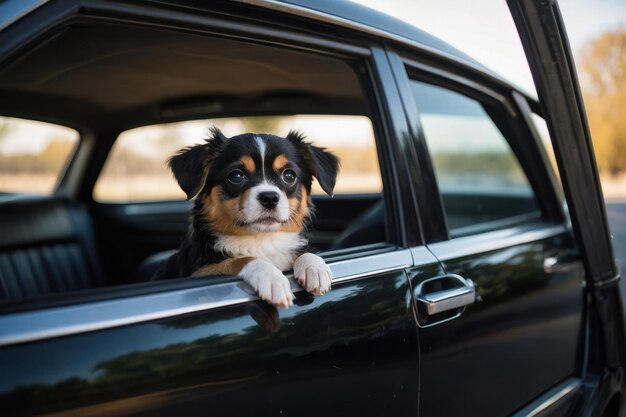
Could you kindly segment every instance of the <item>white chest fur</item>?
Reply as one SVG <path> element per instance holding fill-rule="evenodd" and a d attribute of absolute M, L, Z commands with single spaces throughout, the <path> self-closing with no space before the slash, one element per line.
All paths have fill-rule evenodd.
<path fill-rule="evenodd" d="M 214 247 L 216 251 L 225 253 L 230 257 L 252 257 L 264 259 L 270 262 L 280 270 L 285 271 L 291 269 L 294 261 L 298 254 L 298 250 L 306 246 L 307 242 L 304 238 L 297 233 L 275 232 L 271 233 L 260 233 L 254 236 L 233 236 L 219 235 L 216 243 Z"/>

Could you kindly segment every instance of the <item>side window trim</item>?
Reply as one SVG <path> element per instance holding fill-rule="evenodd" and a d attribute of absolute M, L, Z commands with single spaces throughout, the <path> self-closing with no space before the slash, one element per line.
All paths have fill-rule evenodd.
<path fill-rule="evenodd" d="M 71 304 L 15 312 L 7 311 L 0 315 L 0 347 L 112 328 L 197 312 L 202 312 L 257 300 L 260 298 L 241 279 L 230 277 L 220 280 L 215 277 L 180 279 L 176 284 L 180 287 L 158 292 L 158 287 L 167 287 L 167 283 L 158 283 L 153 292 L 146 292 L 145 287 L 155 284 L 143 284 L 135 289 L 144 291 L 130 295 L 120 292 L 115 288 L 107 289 L 100 293 L 100 298 L 104 294 L 119 294 L 114 298 L 108 296 L 105 301 L 89 300 L 89 296 L 80 303 L 72 300 Z M 328 264 L 334 274 L 333 285 L 380 274 L 404 270 L 414 265 L 414 256 L 409 249 L 399 250 L 390 248 L 386 251 L 357 258 L 340 260 L 329 260 Z M 422 246 L 417 267 L 438 262 L 426 248 Z M 305 291 L 294 280 L 292 274 L 287 274 L 294 292 Z"/>
<path fill-rule="evenodd" d="M 468 232 L 481 233 L 498 228 L 514 219 L 527 220 L 520 214 L 534 213 L 541 208 L 530 179 L 529 170 L 522 166 L 517 144 L 513 143 L 514 133 L 510 125 L 507 114 L 487 100 L 470 95 L 443 82 L 412 74 L 410 84 L 420 119 L 424 125 L 425 137 L 430 149 L 429 155 L 432 161 L 438 181 L 451 237 L 465 236 Z M 430 102 L 435 103 L 432 109 L 419 107 Z"/>
<path fill-rule="evenodd" d="M 546 221 L 564 222 L 563 208 L 559 196 L 558 189 L 550 179 L 549 171 L 545 169 L 538 170 L 529 168 L 533 163 L 534 158 L 528 155 L 539 156 L 541 150 L 526 121 L 520 114 L 522 111 L 515 99 L 515 91 L 500 85 L 494 86 L 486 85 L 465 77 L 455 74 L 453 68 L 447 69 L 445 64 L 438 65 L 431 63 L 420 62 L 389 50 L 388 54 L 396 69 L 395 73 L 398 80 L 399 89 L 406 92 L 410 91 L 410 79 L 416 79 L 420 81 L 434 84 L 469 97 L 493 108 L 498 109 L 508 122 L 510 133 L 505 137 L 528 179 L 536 195 Z M 415 126 L 413 138 L 417 148 L 426 155 L 429 162 L 420 167 L 425 177 L 434 176 L 434 170 L 423 133 L 417 110 L 413 113 L 407 109 L 407 116 L 411 121 L 411 125 Z M 518 152 L 522 144 L 527 145 L 526 141 L 530 138 L 532 145 L 532 149 L 522 155 Z M 444 208 L 441 204 L 440 217 L 446 218 Z M 407 100 L 409 104 L 406 108 L 417 107 L 410 104 L 412 100 Z M 441 194 L 437 184 L 436 189 L 440 200 Z M 436 217 L 421 221 L 437 221 Z M 430 239 L 434 242 L 442 239 Z"/>
<path fill-rule="evenodd" d="M 435 177 L 434 170 L 419 117 L 416 105 L 410 93 L 410 81 L 405 65 L 396 53 L 387 49 L 386 53 L 394 76 L 398 92 L 401 98 L 408 125 L 407 127 L 409 138 L 410 152 L 408 156 L 412 166 L 416 167 L 415 172 L 411 177 L 415 196 L 415 212 L 420 218 L 419 222 L 422 226 L 422 231 L 425 242 L 445 240 L 449 239 L 448 228 L 441 194 Z"/>
<path fill-rule="evenodd" d="M 473 256 L 479 253 L 489 252 L 529 243 L 562 235 L 568 231 L 564 224 L 553 223 L 549 223 L 538 221 L 531 223 L 477 234 L 455 238 L 451 240 L 442 242 L 436 242 L 428 245 L 428 247 L 438 260 L 443 262 L 468 256 Z"/>
<path fill-rule="evenodd" d="M 385 214 L 391 241 L 402 247 L 408 247 L 423 243 L 422 225 L 419 220 L 412 181 L 407 179 L 413 178 L 418 174 L 415 169 L 411 169 L 412 158 L 407 154 L 408 140 L 408 126 L 405 118 L 400 96 L 397 90 L 392 69 L 389 64 L 385 50 L 381 47 L 376 45 L 371 47 L 371 55 L 368 67 L 367 75 L 370 86 L 369 102 L 373 104 L 372 115 L 376 136 L 379 146 L 379 156 L 385 191 Z"/>
<path fill-rule="evenodd" d="M 488 86 L 460 76 L 441 68 L 424 64 L 403 56 L 401 59 L 411 77 L 423 82 L 433 83 L 471 98 L 498 110 L 500 114 L 508 120 L 506 128 L 511 133 L 505 136 L 534 190 L 543 213 L 551 221 L 564 221 L 563 208 L 561 195 L 550 178 L 550 174 L 543 164 L 537 165 L 535 161 L 541 158 L 543 148 L 532 131 L 532 122 L 526 118 L 524 107 L 520 106 L 520 97 L 528 104 L 521 94 L 510 88 L 501 91 L 501 85 Z M 536 169 L 528 169 L 531 165 Z"/>

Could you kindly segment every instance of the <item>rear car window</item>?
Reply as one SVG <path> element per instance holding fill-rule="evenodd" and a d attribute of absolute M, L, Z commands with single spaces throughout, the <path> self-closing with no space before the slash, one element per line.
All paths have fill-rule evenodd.
<path fill-rule="evenodd" d="M 79 140 L 79 134 L 76 130 L 66 127 L 53 124 L 10 117 L 0 117 L 0 192 L 13 193 L 51 194 L 61 178 L 70 159 L 73 155 Z"/>
<path fill-rule="evenodd" d="M 419 81 L 411 81 L 412 92 L 419 110 L 421 124 L 434 167 L 443 201 L 451 236 L 461 236 L 500 228 L 535 219 L 541 215 L 533 190 L 520 164 L 504 136 L 486 108 L 481 102 L 451 90 Z"/>
<path fill-rule="evenodd" d="M 121 203 L 172 200 L 181 200 L 186 197 L 167 168 L 167 161 L 177 150 L 200 142 L 207 137 L 209 127 L 216 126 L 228 137 L 247 132 L 270 133 L 284 137 L 292 129 L 301 131 L 311 143 L 328 149 L 338 156 L 341 162 L 341 169 L 335 189 L 335 194 L 358 194 L 381 193 L 382 183 L 372 123 L 366 116 L 318 115 L 294 115 L 296 116 L 245 117 L 187 121 L 141 127 L 123 132 L 117 139 L 94 189 L 94 200 L 104 203 Z M 314 181 L 312 194 L 324 194 L 318 184 Z"/>

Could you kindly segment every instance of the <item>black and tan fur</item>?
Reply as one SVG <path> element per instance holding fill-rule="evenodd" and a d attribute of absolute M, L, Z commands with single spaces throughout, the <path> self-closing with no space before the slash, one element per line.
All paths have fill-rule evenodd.
<path fill-rule="evenodd" d="M 182 149 L 169 160 L 169 165 L 178 183 L 189 199 L 195 198 L 189 231 L 178 252 L 169 259 L 165 267 L 155 277 L 161 279 L 196 275 L 239 275 L 272 275 L 285 288 L 285 282 L 263 261 L 267 261 L 282 272 L 294 266 L 294 270 L 322 268 L 323 261 L 311 254 L 301 257 L 308 247 L 306 232 L 312 208 L 310 195 L 313 176 L 325 192 L 332 194 L 338 171 L 338 159 L 330 153 L 305 141 L 301 134 L 291 131 L 286 138 L 268 134 L 242 134 L 228 139 L 217 128 L 213 128 L 209 139 L 198 145 Z M 262 290 L 266 283 L 260 278 L 242 276 L 254 287 L 257 283 Z M 269 297 L 268 301 L 283 307 L 291 304 L 274 300 Z M 309 289 L 314 293 L 325 292 L 311 284 Z M 295 276 L 301 283 L 307 284 L 306 276 Z M 302 257 L 301 265 L 295 260 Z"/>

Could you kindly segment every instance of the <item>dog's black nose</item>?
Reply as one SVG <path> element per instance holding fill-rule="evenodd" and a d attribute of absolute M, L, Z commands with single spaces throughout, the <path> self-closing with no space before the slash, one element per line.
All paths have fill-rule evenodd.
<path fill-rule="evenodd" d="M 273 209 L 278 203 L 280 198 L 278 193 L 273 191 L 267 191 L 265 192 L 261 192 L 258 196 L 258 200 L 262 206 L 268 209 Z"/>

